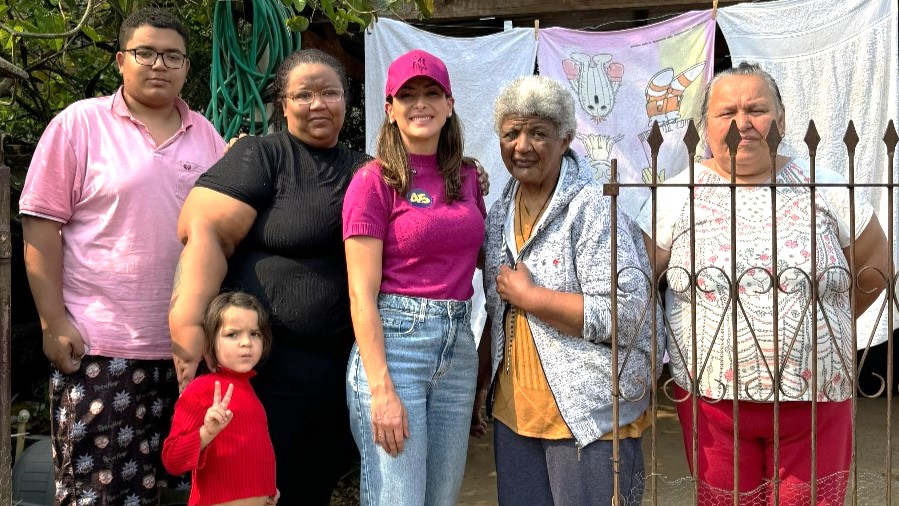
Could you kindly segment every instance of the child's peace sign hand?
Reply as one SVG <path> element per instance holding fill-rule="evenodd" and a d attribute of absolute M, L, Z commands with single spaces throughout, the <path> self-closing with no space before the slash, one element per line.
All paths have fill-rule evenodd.
<path fill-rule="evenodd" d="M 216 381 L 214 390 L 213 403 L 211 407 L 207 410 L 204 421 L 204 429 L 210 437 L 214 437 L 228 425 L 233 417 L 233 413 L 228 408 L 233 392 L 233 384 L 229 384 L 228 388 L 224 396 L 221 395 L 221 385 L 219 381 Z"/>

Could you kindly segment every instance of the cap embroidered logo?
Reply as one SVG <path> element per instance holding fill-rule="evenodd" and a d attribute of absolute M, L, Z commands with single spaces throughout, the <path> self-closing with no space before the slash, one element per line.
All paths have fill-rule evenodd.
<path fill-rule="evenodd" d="M 416 55 L 412 58 L 411 65 L 413 70 L 420 72 L 427 72 L 428 68 L 425 60 L 421 55 Z"/>

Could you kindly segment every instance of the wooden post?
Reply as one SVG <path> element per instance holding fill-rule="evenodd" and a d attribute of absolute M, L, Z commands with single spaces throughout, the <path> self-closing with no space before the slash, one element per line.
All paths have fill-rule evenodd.
<path fill-rule="evenodd" d="M 12 496 L 11 477 L 11 420 L 10 416 L 11 402 L 11 337 L 10 310 L 11 276 L 10 264 L 11 260 L 10 211 L 10 168 L 3 163 L 3 140 L 0 136 L 0 503 L 9 504 Z"/>

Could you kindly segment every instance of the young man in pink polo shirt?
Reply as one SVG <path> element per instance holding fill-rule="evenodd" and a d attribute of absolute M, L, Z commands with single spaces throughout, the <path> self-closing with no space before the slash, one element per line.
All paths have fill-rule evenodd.
<path fill-rule="evenodd" d="M 131 15 L 120 27 L 117 63 L 124 83 L 114 95 L 78 101 L 59 114 L 46 129 L 34 154 L 20 200 L 24 234 L 26 270 L 43 329 L 43 351 L 52 364 L 50 387 L 57 495 L 55 504 L 157 505 L 159 488 L 188 486 L 168 478 L 159 460 L 161 444 L 167 434 L 178 390 L 173 367 L 167 313 L 177 259 L 182 248 L 175 231 L 182 202 L 198 176 L 221 157 L 225 144 L 212 125 L 178 98 L 191 63 L 187 58 L 188 33 L 181 22 L 162 10 L 146 9 Z"/>

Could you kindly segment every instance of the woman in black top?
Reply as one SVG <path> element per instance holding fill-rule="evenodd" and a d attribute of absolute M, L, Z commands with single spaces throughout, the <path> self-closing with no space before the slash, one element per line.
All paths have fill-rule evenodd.
<path fill-rule="evenodd" d="M 353 339 L 348 296 L 346 263 L 341 235 L 341 206 L 351 174 L 366 156 L 337 143 L 346 114 L 346 72 L 336 59 L 318 50 L 300 50 L 281 63 L 274 82 L 287 129 L 264 137 L 247 137 L 234 144 L 227 154 L 200 178 L 184 203 L 177 230 L 185 246 L 178 265 L 169 318 L 176 366 L 182 388 L 193 378 L 202 355 L 202 318 L 206 305 L 223 288 L 246 291 L 258 297 L 271 311 L 274 339 L 271 357 L 260 368 L 253 384 L 266 410 L 277 462 L 277 483 L 281 493 L 281 504 L 328 504 L 333 487 L 355 458 L 355 446 L 350 435 L 344 389 L 346 364 Z M 312 459 L 314 465 L 301 470 L 301 464 Z"/>

